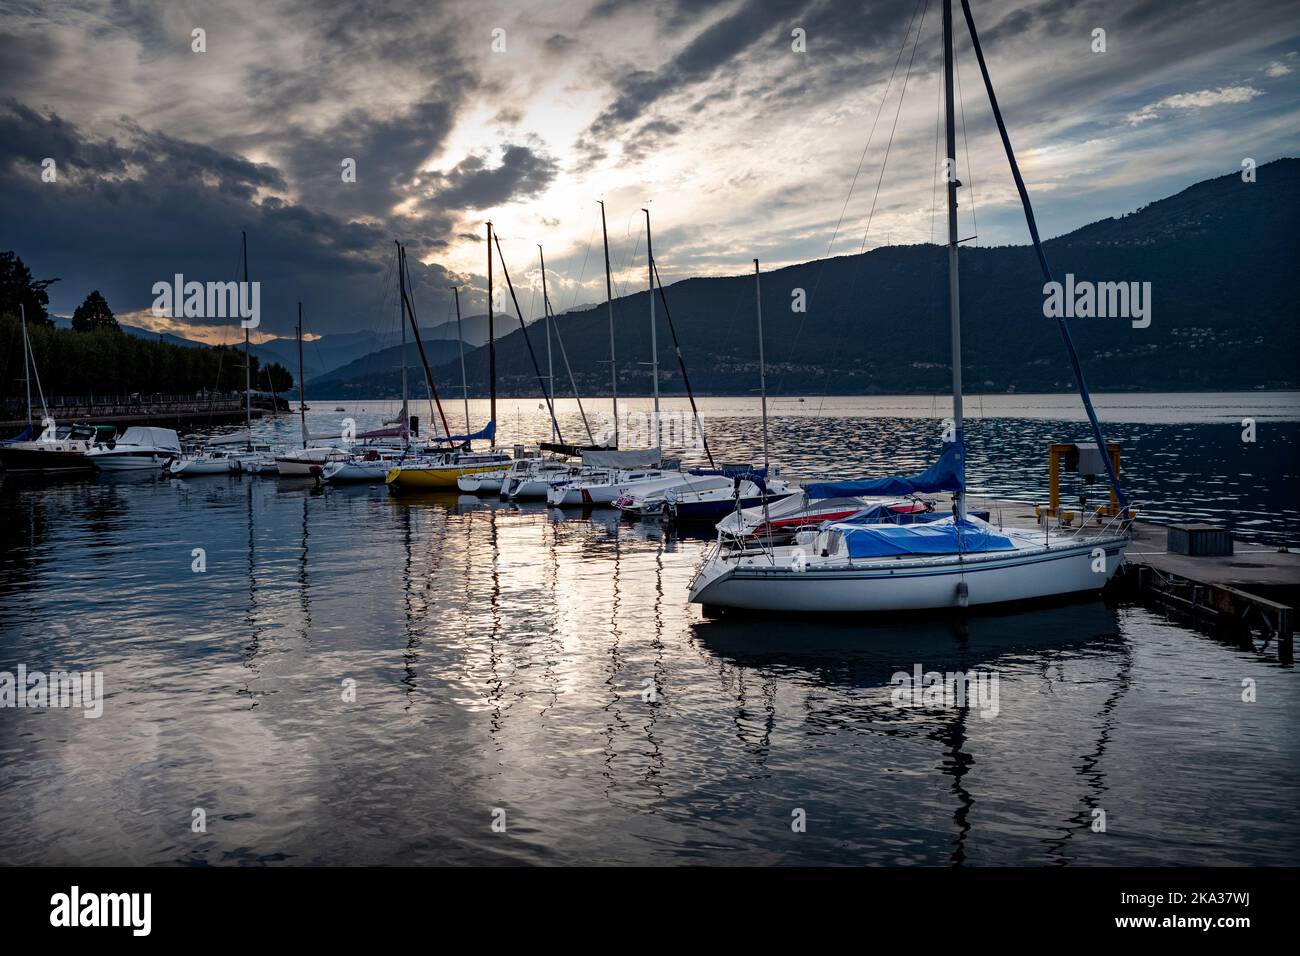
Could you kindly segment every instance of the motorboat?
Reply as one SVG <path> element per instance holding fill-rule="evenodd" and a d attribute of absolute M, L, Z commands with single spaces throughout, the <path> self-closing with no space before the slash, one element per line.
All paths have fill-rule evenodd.
<path fill-rule="evenodd" d="M 96 442 L 85 454 L 95 468 L 103 472 L 117 472 L 159 470 L 181 456 L 182 452 L 177 431 L 151 426 L 130 426 L 122 435 L 104 442 Z"/>
<path fill-rule="evenodd" d="M 47 428 L 39 437 L 32 437 L 34 431 L 30 426 L 14 438 L 0 442 L 0 466 L 8 473 L 70 473 L 93 470 L 93 466 L 86 453 L 105 429 L 111 435 L 114 430 L 111 426 L 99 426 L 74 424 Z"/>

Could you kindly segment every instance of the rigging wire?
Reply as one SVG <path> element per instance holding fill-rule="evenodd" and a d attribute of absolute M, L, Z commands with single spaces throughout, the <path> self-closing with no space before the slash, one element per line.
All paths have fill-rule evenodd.
<path fill-rule="evenodd" d="M 860 158 L 827 249 L 826 257 L 820 263 L 810 299 L 814 297 L 819 287 L 841 226 L 864 162 L 869 151 L 874 134 L 903 55 L 906 50 L 917 13 L 924 5 L 928 5 L 928 0 L 918 0 L 911 17 L 892 70 L 872 124 L 867 141 Z M 802 315 L 790 344 L 790 352 L 793 353 L 798 346 L 808 315 L 806 310 Z M 783 390 L 784 383 L 787 372 L 783 370 L 775 391 L 779 393 Z"/>
<path fill-rule="evenodd" d="M 895 135 L 910 76 L 923 33 L 925 18 L 928 11 L 928 0 L 923 0 L 920 19 L 900 94 L 895 117 L 882 161 L 880 174 L 864 234 L 863 245 L 864 250 L 884 174 Z M 821 417 L 826 399 L 826 385 L 831 369 L 829 365 L 823 370 L 821 394 L 816 417 Z M 848 298 L 851 305 L 856 291 L 856 285 L 861 275 L 862 264 L 860 259 L 857 268 L 853 269 Z"/>

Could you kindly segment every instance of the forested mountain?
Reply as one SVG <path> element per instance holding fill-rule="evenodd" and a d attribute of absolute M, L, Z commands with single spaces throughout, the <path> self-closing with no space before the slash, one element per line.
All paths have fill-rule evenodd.
<path fill-rule="evenodd" d="M 1203 182 L 1121 217 L 1103 220 L 1047 242 L 1047 254 L 1057 279 L 1151 283 L 1151 324 L 1137 329 L 1125 318 L 1076 318 L 1070 323 L 1091 387 L 1098 391 L 1296 388 L 1300 317 L 1293 275 L 1300 258 L 1300 159 L 1284 159 L 1258 167 L 1256 183 L 1244 183 L 1238 173 Z M 787 394 L 941 391 L 949 385 L 945 250 L 935 245 L 891 247 L 773 270 L 762 277 L 769 389 Z M 969 391 L 1051 391 L 1072 388 L 1072 378 L 1055 322 L 1043 315 L 1043 281 L 1031 246 L 961 248 L 965 380 Z M 693 383 L 701 393 L 755 392 L 758 379 L 752 275 L 682 280 L 667 287 L 667 298 Z M 602 304 L 557 319 L 583 393 L 608 393 L 608 316 Z M 620 393 L 646 394 L 650 392 L 648 302 L 643 291 L 615 301 Z M 498 341 L 499 388 L 503 394 L 536 394 L 539 388 L 518 329 Z M 659 309 L 661 387 L 667 394 L 683 390 L 667 326 Z M 486 392 L 486 349 L 465 356 L 474 393 Z M 460 363 L 454 358 L 433 371 L 440 387 L 460 386 Z M 355 390 L 378 396 L 391 390 L 356 381 Z M 797 289 L 806 292 L 807 312 L 790 309 Z M 529 328 L 537 348 L 543 340 L 538 326 Z"/>

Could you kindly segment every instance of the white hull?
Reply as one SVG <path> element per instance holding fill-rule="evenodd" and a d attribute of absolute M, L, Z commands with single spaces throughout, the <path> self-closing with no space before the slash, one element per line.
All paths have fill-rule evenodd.
<path fill-rule="evenodd" d="M 275 463 L 280 477 L 311 477 L 320 475 L 326 462 L 332 457 L 342 455 L 337 448 L 310 448 L 275 457 Z"/>
<path fill-rule="evenodd" d="M 884 612 L 940 610 L 1069 596 L 1100 590 L 1122 563 L 1127 537 L 1088 538 L 1074 543 L 969 555 L 959 562 L 954 556 L 858 561 L 855 566 L 820 567 L 810 563 L 801 571 L 798 549 L 778 549 L 773 555 L 754 553 L 740 559 L 712 557 L 692 583 L 689 601 L 711 607 L 784 612 Z M 1104 570 L 1096 570 L 1095 547 L 1105 549 Z M 966 584 L 965 603 L 957 586 Z"/>
<path fill-rule="evenodd" d="M 509 490 L 508 496 L 513 500 L 528 499 L 542 499 L 547 497 L 549 486 L 548 480 L 544 477 L 522 479 L 515 483 L 513 488 Z"/>
<path fill-rule="evenodd" d="M 548 486 L 547 501 L 552 506 L 612 506 L 617 499 L 625 495 L 637 493 L 638 489 L 650 491 L 652 483 L 662 483 L 663 488 L 682 481 L 682 475 L 665 473 L 657 470 L 632 474 L 605 482 L 577 482 Z"/>
<path fill-rule="evenodd" d="M 504 478 L 502 475 L 486 474 L 484 475 L 463 475 L 458 478 L 457 483 L 458 489 L 466 494 L 483 495 L 499 494 L 502 490 Z"/>
<path fill-rule="evenodd" d="M 176 456 L 160 453 L 147 455 L 124 453 L 119 455 L 110 453 L 87 456 L 99 471 L 113 473 L 143 471 L 159 471 Z"/>
<path fill-rule="evenodd" d="M 322 477 L 331 482 L 384 482 L 388 472 L 394 465 L 394 460 L 332 462 L 325 464 Z"/>
<path fill-rule="evenodd" d="M 231 474 L 237 471 L 234 458 L 218 458 L 216 459 L 181 459 L 173 461 L 170 465 L 168 470 L 173 476 L 184 477 Z"/>

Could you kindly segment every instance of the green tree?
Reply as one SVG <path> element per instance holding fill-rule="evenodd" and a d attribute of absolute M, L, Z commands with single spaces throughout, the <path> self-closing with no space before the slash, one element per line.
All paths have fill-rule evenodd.
<path fill-rule="evenodd" d="M 72 318 L 72 329 L 81 332 L 105 329 L 120 331 L 118 323 L 107 302 L 98 290 L 93 290 L 74 312 Z"/>
<path fill-rule="evenodd" d="M 48 317 L 47 307 L 50 300 L 46 288 L 59 280 L 55 278 L 40 280 L 34 280 L 29 269 L 13 251 L 0 252 L 0 314 L 20 315 L 20 305 L 28 323 L 37 326 L 53 327 L 53 321 Z"/>

